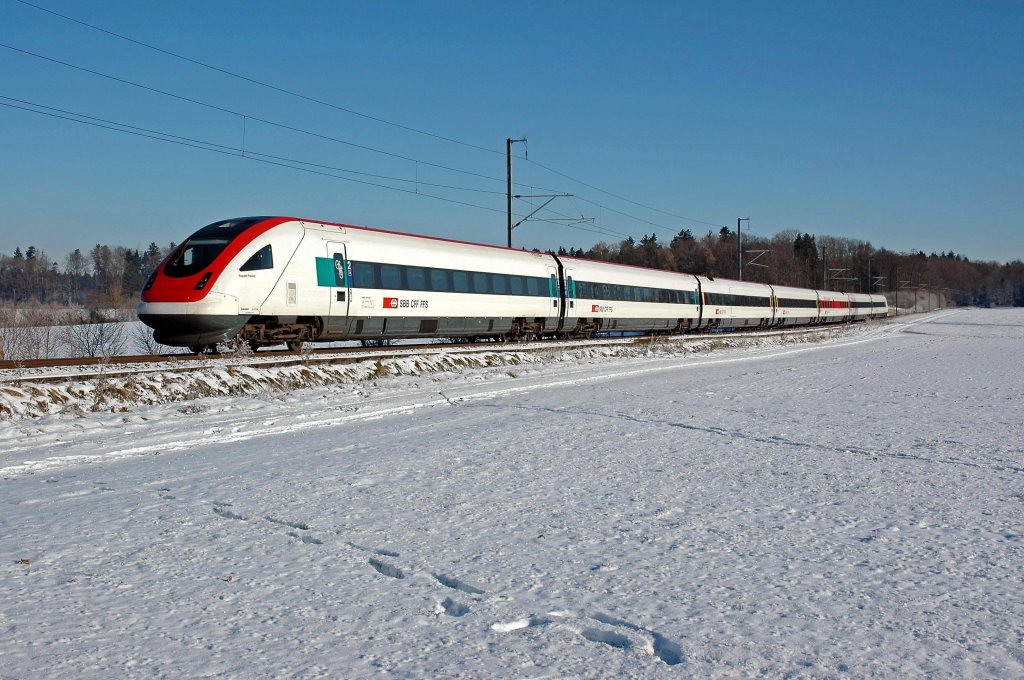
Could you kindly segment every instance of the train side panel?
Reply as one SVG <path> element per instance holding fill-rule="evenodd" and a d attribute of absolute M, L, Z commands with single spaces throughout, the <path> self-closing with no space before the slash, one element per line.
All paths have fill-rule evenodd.
<path fill-rule="evenodd" d="M 703 303 L 703 313 L 710 328 L 730 328 L 769 327 L 775 322 L 775 310 L 772 304 L 772 290 L 768 285 L 706 277 L 696 277 L 700 280 Z"/>
<path fill-rule="evenodd" d="M 597 332 L 613 332 L 630 331 L 641 332 L 680 331 L 698 328 L 700 316 L 696 277 L 690 275 L 573 258 L 561 257 L 566 293 L 566 314 L 564 330 L 579 335 L 587 335 Z"/>
<path fill-rule="evenodd" d="M 819 317 L 819 323 L 835 323 L 849 320 L 851 310 L 849 298 L 847 294 L 830 291 L 825 291 L 817 290 L 816 293 L 818 297 Z"/>
<path fill-rule="evenodd" d="M 863 321 L 871 318 L 872 306 L 872 299 L 870 295 L 859 293 L 847 293 L 850 305 L 849 321 Z"/>
<path fill-rule="evenodd" d="M 887 299 L 884 295 L 878 294 L 872 294 L 869 296 L 871 299 L 871 311 L 870 318 L 875 319 L 882 319 L 888 317 L 889 309 Z"/>
<path fill-rule="evenodd" d="M 818 300 L 815 291 L 806 289 L 781 286 L 770 286 L 772 290 L 776 307 L 774 325 L 780 327 L 803 325 L 809 325 L 817 322 L 819 317 Z"/>
<path fill-rule="evenodd" d="M 425 337 L 436 336 L 500 336 L 522 331 L 539 333 L 551 332 L 557 327 L 560 309 L 556 262 L 548 255 L 331 225 L 308 226 L 306 239 L 316 251 L 333 243 L 336 251 L 344 250 L 344 291 L 332 288 L 335 303 L 339 292 L 345 292 L 347 307 L 343 313 L 333 308 L 318 339 Z M 335 261 L 338 253 L 331 253 L 327 260 Z"/>

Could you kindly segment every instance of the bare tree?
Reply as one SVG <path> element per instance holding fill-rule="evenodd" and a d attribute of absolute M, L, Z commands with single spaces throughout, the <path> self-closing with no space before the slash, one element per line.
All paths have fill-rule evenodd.
<path fill-rule="evenodd" d="M 75 356 L 86 357 L 110 357 L 123 353 L 127 339 L 124 324 L 107 322 L 91 323 L 86 313 L 80 313 L 77 323 L 65 327 L 64 339 L 70 352 Z"/>

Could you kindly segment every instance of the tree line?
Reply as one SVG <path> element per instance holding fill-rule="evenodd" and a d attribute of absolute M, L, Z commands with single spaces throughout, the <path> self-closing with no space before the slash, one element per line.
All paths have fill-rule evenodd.
<path fill-rule="evenodd" d="M 884 292 L 893 299 L 894 291 L 931 290 L 952 304 L 988 306 L 1024 306 L 1024 264 L 1019 259 L 1005 264 L 972 261 L 956 253 L 898 253 L 857 240 L 784 231 L 770 238 L 742 235 L 743 279 L 762 283 L 853 292 Z M 33 246 L 0 255 L 0 301 L 17 304 L 63 305 L 90 308 L 133 308 L 146 279 L 164 257 L 175 248 L 174 242 L 162 247 L 153 242 L 144 250 L 98 244 L 87 252 L 77 249 L 58 262 Z M 685 228 L 665 244 L 654 234 L 644 236 L 638 242 L 631 237 L 614 244 L 600 242 L 587 250 L 559 248 L 558 254 L 630 265 L 734 279 L 739 277 L 738 235 L 726 226 L 717 233 L 711 231 L 699 237 Z"/>
<path fill-rule="evenodd" d="M 0 254 L 0 301 L 19 304 L 59 305 L 92 308 L 124 308 L 133 307 L 148 276 L 168 253 L 176 246 L 172 243 L 163 248 L 152 242 L 145 250 L 97 244 L 86 253 L 76 249 L 59 262 L 47 256 L 45 252 L 30 245 L 23 252 L 19 246 L 12 255 Z"/>

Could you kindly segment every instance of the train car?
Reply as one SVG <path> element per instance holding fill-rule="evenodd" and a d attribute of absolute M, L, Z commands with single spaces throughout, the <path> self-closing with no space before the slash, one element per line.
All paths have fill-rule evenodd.
<path fill-rule="evenodd" d="M 586 336 L 604 332 L 683 332 L 701 327 L 701 309 L 699 303 L 697 278 L 693 275 L 559 256 L 558 259 L 563 269 L 566 302 L 563 332 L 576 336 Z"/>
<path fill-rule="evenodd" d="M 819 290 L 815 292 L 818 298 L 818 310 L 819 312 L 818 323 L 835 323 L 849 320 L 850 316 L 850 300 L 847 294 L 831 291 L 825 291 Z"/>
<path fill-rule="evenodd" d="M 870 319 L 880 319 L 887 318 L 889 310 L 887 299 L 884 295 L 878 294 L 872 294 L 869 296 L 871 299 L 871 306 Z"/>
<path fill-rule="evenodd" d="M 859 293 L 847 293 L 850 304 L 850 308 L 849 321 L 862 321 L 871 318 L 873 307 L 873 301 L 871 295 Z"/>
<path fill-rule="evenodd" d="M 818 297 L 815 291 L 807 289 L 770 285 L 773 296 L 774 308 L 774 321 L 773 325 L 779 327 L 801 325 L 809 325 L 817 322 L 819 317 L 818 302 Z"/>
<path fill-rule="evenodd" d="M 704 326 L 713 329 L 748 328 L 765 328 L 773 325 L 775 309 L 772 302 L 772 289 L 769 285 L 698 276 L 703 304 Z"/>
<path fill-rule="evenodd" d="M 138 309 L 139 319 L 154 329 L 154 337 L 159 343 L 202 351 L 237 337 L 254 346 L 286 342 L 295 350 L 305 341 L 439 336 L 480 337 L 539 335 L 557 331 L 562 314 L 557 260 L 549 255 L 293 218 L 256 218 L 220 221 L 202 228 L 178 247 L 154 272 L 146 283 Z"/>

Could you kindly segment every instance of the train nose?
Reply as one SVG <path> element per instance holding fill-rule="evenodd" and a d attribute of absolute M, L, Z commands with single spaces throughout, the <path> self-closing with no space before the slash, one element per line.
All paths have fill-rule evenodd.
<path fill-rule="evenodd" d="M 232 296 L 212 295 L 200 302 L 190 303 L 139 302 L 137 313 L 139 321 L 152 328 L 155 341 L 168 346 L 183 347 L 213 344 L 233 339 L 248 320 L 248 315 L 243 316 L 238 314 L 236 301 Z"/>

